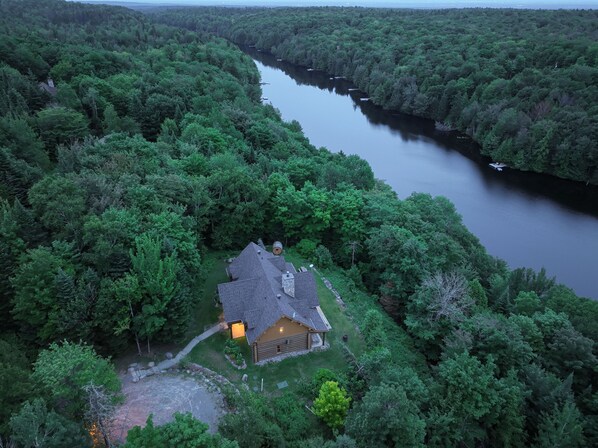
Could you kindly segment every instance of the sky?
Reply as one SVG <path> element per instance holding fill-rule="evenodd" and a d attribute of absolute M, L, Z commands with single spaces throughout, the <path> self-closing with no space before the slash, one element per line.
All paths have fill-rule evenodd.
<path fill-rule="evenodd" d="M 237 5 L 302 6 L 322 6 L 326 5 L 343 6 L 408 7 L 418 7 L 422 8 L 431 7 L 443 8 L 448 7 L 501 7 L 567 9 L 575 8 L 598 9 L 598 0 L 122 0 L 122 2 L 183 5 Z M 88 3 L 116 3 L 120 0 L 83 0 Z"/>

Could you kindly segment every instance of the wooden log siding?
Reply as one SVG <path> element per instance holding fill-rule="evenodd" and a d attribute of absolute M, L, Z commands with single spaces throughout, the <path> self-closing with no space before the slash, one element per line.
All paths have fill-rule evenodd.
<path fill-rule="evenodd" d="M 303 334 L 307 332 L 308 328 L 300 324 L 285 317 L 283 317 L 261 335 L 257 341 L 259 343 L 286 338 L 298 334 Z M 282 327 L 282 333 L 280 330 Z"/>
<path fill-rule="evenodd" d="M 257 352 L 254 357 L 259 361 L 273 357 L 282 354 L 309 349 L 308 348 L 308 339 L 311 335 L 307 332 L 304 333 L 264 342 L 258 342 L 255 347 Z"/>

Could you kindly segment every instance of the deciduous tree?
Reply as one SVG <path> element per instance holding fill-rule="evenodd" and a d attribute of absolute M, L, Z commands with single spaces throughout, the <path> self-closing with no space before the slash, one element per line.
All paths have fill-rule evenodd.
<path fill-rule="evenodd" d="M 321 386 L 318 397 L 314 400 L 314 412 L 319 417 L 333 430 L 337 430 L 342 427 L 349 408 L 350 398 L 346 396 L 346 391 L 339 387 L 338 383 L 333 381 L 327 381 Z"/>
<path fill-rule="evenodd" d="M 11 437 L 19 446 L 31 448 L 62 448 L 67 446 L 92 447 L 90 437 L 81 425 L 48 408 L 44 400 L 39 398 L 29 402 L 25 402 L 18 413 L 12 415 L 10 422 L 12 432 Z"/>
<path fill-rule="evenodd" d="M 426 426 L 425 420 L 421 417 L 417 407 L 408 397 L 402 386 L 382 384 L 374 387 L 367 392 L 360 403 L 356 404 L 348 416 L 346 425 L 348 434 L 352 436 L 361 446 L 381 447 L 424 447 L 425 430 Z"/>
<path fill-rule="evenodd" d="M 113 367 L 110 362 L 96 354 L 91 346 L 64 341 L 60 344 L 54 343 L 50 344 L 49 348 L 40 352 L 34 364 L 33 380 L 43 388 L 44 394 L 48 397 L 51 404 L 64 415 L 76 418 L 81 418 L 85 412 L 87 399 L 83 387 L 92 383 L 103 388 L 110 393 L 117 393 L 120 389 L 120 382 Z"/>

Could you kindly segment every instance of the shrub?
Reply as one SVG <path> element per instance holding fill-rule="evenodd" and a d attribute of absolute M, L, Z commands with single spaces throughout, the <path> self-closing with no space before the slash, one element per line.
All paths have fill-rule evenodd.
<path fill-rule="evenodd" d="M 232 339 L 228 339 L 225 344 L 224 353 L 230 356 L 231 358 L 236 357 L 236 355 L 241 353 L 240 348 L 236 342 Z"/>
<path fill-rule="evenodd" d="M 349 280 L 353 283 L 348 285 L 350 290 L 353 291 L 356 287 L 362 289 L 364 288 L 364 286 L 361 273 L 359 269 L 355 264 L 348 269 L 344 271 L 348 281 Z"/>
<path fill-rule="evenodd" d="M 317 242 L 309 239 L 303 239 L 294 247 L 300 255 L 306 258 L 311 258 L 314 254 L 316 250 L 317 246 Z"/>
<path fill-rule="evenodd" d="M 237 342 L 232 339 L 228 339 L 225 344 L 224 353 L 228 356 L 230 360 L 238 366 L 243 366 L 244 360 L 241 350 Z"/>
<path fill-rule="evenodd" d="M 324 383 L 328 381 L 333 381 L 338 383 L 339 379 L 338 375 L 334 372 L 328 369 L 320 368 L 314 375 L 311 382 L 311 388 L 312 396 L 317 395 L 321 388 Z"/>
<path fill-rule="evenodd" d="M 330 267 L 333 263 L 332 257 L 330 252 L 324 245 L 319 245 L 314 252 L 314 256 L 318 265 L 322 268 L 326 268 Z"/>
<path fill-rule="evenodd" d="M 240 365 L 243 364 L 244 359 L 240 351 L 234 355 L 234 359 L 236 363 Z"/>
<path fill-rule="evenodd" d="M 338 383 L 333 381 L 327 381 L 322 386 L 318 397 L 314 403 L 314 413 L 324 421 L 331 429 L 335 430 L 342 427 L 349 408 L 350 400 L 344 389 L 339 387 Z"/>
<path fill-rule="evenodd" d="M 366 313 L 361 327 L 361 331 L 367 344 L 371 348 L 381 347 L 385 345 L 386 337 L 383 327 L 383 319 L 381 314 L 376 309 L 369 309 Z"/>

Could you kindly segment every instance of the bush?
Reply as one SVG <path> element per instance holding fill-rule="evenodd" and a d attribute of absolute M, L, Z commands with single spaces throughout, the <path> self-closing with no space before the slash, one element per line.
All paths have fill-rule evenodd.
<path fill-rule="evenodd" d="M 361 331 L 367 345 L 371 348 L 381 347 L 385 345 L 386 337 L 383 326 L 383 317 L 376 309 L 369 309 L 366 313 L 361 326 Z"/>
<path fill-rule="evenodd" d="M 237 342 L 232 339 L 228 339 L 225 344 L 224 350 L 224 354 L 229 358 L 232 363 L 239 367 L 243 368 L 245 362 L 239 346 Z"/>
<path fill-rule="evenodd" d="M 343 426 L 350 404 L 351 398 L 347 396 L 346 392 L 343 388 L 339 387 L 338 383 L 333 381 L 327 381 L 322 386 L 320 390 L 319 395 L 315 400 L 313 409 L 315 414 L 319 417 L 333 430 L 337 430 Z"/>
<path fill-rule="evenodd" d="M 338 383 L 339 379 L 338 375 L 334 372 L 328 369 L 320 368 L 314 375 L 311 382 L 311 387 L 312 397 L 318 394 L 323 384 L 328 381 L 333 381 Z"/>
<path fill-rule="evenodd" d="M 316 250 L 317 246 L 317 242 L 309 239 L 302 239 L 295 247 L 298 253 L 305 258 L 311 258 L 314 254 Z"/>
<path fill-rule="evenodd" d="M 228 339 L 224 345 L 224 353 L 232 358 L 236 358 L 237 356 L 241 354 L 241 349 L 237 343 L 232 339 Z"/>
<path fill-rule="evenodd" d="M 326 268 L 330 267 L 333 263 L 332 257 L 330 252 L 324 245 L 319 245 L 315 251 L 314 254 L 316 261 L 317 265 L 322 268 Z"/>
<path fill-rule="evenodd" d="M 361 273 L 359 269 L 355 264 L 348 269 L 345 270 L 345 276 L 353 283 L 348 285 L 350 290 L 352 291 L 356 288 L 363 289 L 364 286 Z"/>
<path fill-rule="evenodd" d="M 235 361 L 238 365 L 242 365 L 244 361 L 243 357 L 240 351 L 234 355 L 234 359 Z"/>

